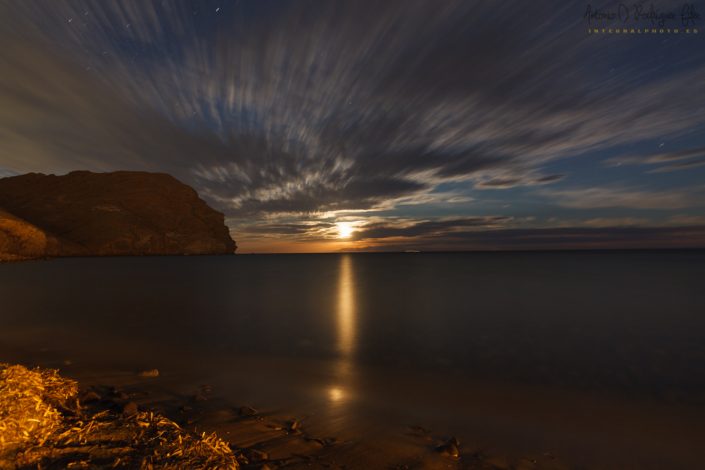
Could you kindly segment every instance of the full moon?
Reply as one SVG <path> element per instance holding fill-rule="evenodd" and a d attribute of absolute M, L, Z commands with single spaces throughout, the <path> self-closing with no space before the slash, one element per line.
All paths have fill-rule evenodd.
<path fill-rule="evenodd" d="M 338 232 L 338 237 L 341 238 L 349 238 L 351 235 L 353 231 L 353 227 L 351 223 L 347 222 L 338 222 L 336 224 Z"/>

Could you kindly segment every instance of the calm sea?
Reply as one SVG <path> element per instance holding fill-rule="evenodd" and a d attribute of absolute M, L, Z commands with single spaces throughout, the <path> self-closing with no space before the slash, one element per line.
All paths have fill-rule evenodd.
<path fill-rule="evenodd" d="M 588 467 L 610 461 L 617 467 L 670 468 L 705 462 L 705 323 L 705 251 L 615 252 L 413 254 L 251 255 L 208 257 L 79 258 L 0 265 L 0 350 L 13 359 L 40 350 L 59 361 L 130 370 L 158 368 L 164 376 L 211 382 L 221 398 L 260 407 L 290 409 L 333 434 L 382 436 L 415 424 L 512 452 L 549 449 Z"/>

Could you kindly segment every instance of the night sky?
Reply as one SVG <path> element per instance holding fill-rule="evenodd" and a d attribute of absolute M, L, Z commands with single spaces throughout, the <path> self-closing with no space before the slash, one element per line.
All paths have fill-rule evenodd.
<path fill-rule="evenodd" d="M 316 251 L 705 247 L 705 21 L 694 19 L 699 34 L 587 34 L 586 1 L 307 1 L 225 0 L 198 2 L 0 0 L 0 177 L 33 171 L 60 174 L 75 170 L 140 170 L 166 172 L 193 186 L 210 205 L 223 212 L 241 252 Z M 682 2 L 655 1 L 657 9 L 681 13 Z M 682 27 L 680 16 L 666 26 Z M 705 3 L 693 5 L 705 16 Z M 593 4 L 607 10 L 616 4 Z"/>

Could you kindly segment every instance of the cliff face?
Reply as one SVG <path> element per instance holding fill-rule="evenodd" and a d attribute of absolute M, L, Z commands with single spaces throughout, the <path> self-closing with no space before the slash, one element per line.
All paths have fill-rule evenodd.
<path fill-rule="evenodd" d="M 49 250 L 56 248 L 57 241 L 35 226 L 0 209 L 0 260 L 20 260 L 36 258 L 46 256 Z"/>
<path fill-rule="evenodd" d="M 192 188 L 165 174 L 133 172 L 95 173 L 79 171 L 63 176 L 30 174 L 0 179 L 0 259 L 21 259 L 48 256 L 155 255 L 178 254 L 222 254 L 233 253 L 236 247 L 224 222 L 224 216 L 207 205 Z"/>

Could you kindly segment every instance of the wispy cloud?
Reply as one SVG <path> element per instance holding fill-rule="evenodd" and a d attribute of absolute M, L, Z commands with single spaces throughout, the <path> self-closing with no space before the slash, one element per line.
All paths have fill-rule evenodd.
<path fill-rule="evenodd" d="M 362 245 L 356 248 L 363 251 L 399 251 L 410 250 L 433 251 L 476 250 L 544 250 L 569 249 L 612 249 L 697 248 L 705 246 L 705 225 L 680 227 L 602 227 L 598 228 L 584 227 L 558 228 L 523 228 L 470 231 L 430 238 L 400 240 L 395 239 L 386 243 L 379 243 Z"/>
<path fill-rule="evenodd" d="M 693 148 L 667 152 L 663 152 L 641 155 L 642 154 L 620 156 L 609 159 L 605 161 L 606 166 L 615 167 L 626 165 L 659 165 L 668 164 L 648 171 L 648 173 L 662 173 L 697 167 L 705 164 L 705 147 Z"/>
<path fill-rule="evenodd" d="M 565 176 L 561 174 L 537 175 L 528 172 L 524 175 L 520 176 L 495 176 L 484 179 L 480 179 L 475 185 L 476 188 L 481 189 L 505 189 L 520 186 L 528 186 L 547 185 L 562 180 Z"/>
<path fill-rule="evenodd" d="M 698 159 L 687 161 L 682 161 L 650 170 L 649 169 L 648 173 L 666 173 L 675 171 L 684 170 L 705 166 L 705 158 Z"/>
<path fill-rule="evenodd" d="M 588 187 L 582 188 L 555 190 L 543 190 L 541 194 L 550 199 L 553 203 L 563 207 L 579 209 L 620 208 L 643 209 L 657 209 L 668 210 L 702 206 L 703 200 L 700 194 L 702 189 L 695 189 L 691 191 L 682 190 L 654 191 L 613 187 Z"/>
<path fill-rule="evenodd" d="M 487 216 L 483 217 L 441 218 L 430 220 L 388 220 L 381 222 L 365 224 L 353 233 L 353 240 L 364 240 L 401 237 L 412 238 L 435 236 L 442 236 L 454 233 L 481 228 L 494 228 L 510 222 L 513 218 L 504 216 Z"/>

